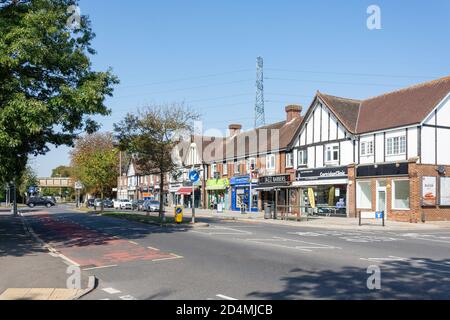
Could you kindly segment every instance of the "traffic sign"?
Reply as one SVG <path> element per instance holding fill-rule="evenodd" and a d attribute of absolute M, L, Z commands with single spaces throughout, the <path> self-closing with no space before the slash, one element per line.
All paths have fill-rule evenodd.
<path fill-rule="evenodd" d="M 199 172 L 195 170 L 193 170 L 189 172 L 189 180 L 194 183 L 198 181 L 200 178 Z"/>
<path fill-rule="evenodd" d="M 78 182 L 75 182 L 75 188 L 76 190 L 80 190 L 83 189 L 83 185 L 80 181 L 76 181 Z"/>

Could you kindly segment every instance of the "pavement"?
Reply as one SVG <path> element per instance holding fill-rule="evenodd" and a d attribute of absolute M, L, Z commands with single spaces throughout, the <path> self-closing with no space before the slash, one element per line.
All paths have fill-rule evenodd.
<path fill-rule="evenodd" d="M 77 212 L 67 205 L 24 213 L 24 218 L 37 237 L 54 250 L 55 258 L 46 253 L 27 261 L 27 268 L 15 270 L 15 265 L 9 261 L 0 275 L 0 282 L 9 281 L 5 287 L 14 288 L 23 275 L 27 278 L 28 267 L 39 268 L 45 261 L 53 271 L 43 270 L 40 284 L 45 283 L 46 287 L 61 288 L 65 279 L 64 270 L 59 263 L 71 263 L 81 269 L 83 279 L 93 276 L 98 279 L 98 287 L 79 299 L 84 300 L 218 300 L 331 299 L 335 300 L 362 299 L 450 299 L 450 230 L 446 228 L 403 230 L 358 228 L 352 220 L 352 229 L 316 227 L 295 222 L 271 222 L 256 218 L 242 220 L 222 219 L 200 212 L 197 216 L 199 221 L 208 223 L 210 227 L 190 228 L 174 228 L 143 224 L 102 216 Z M 382 284 L 379 289 L 367 285 L 374 269 Z M 12 239 L 6 246 L 8 253 L 0 258 L 10 260 L 14 254 Z M 27 256 L 16 253 L 18 261 Z M 43 286 L 31 286 L 25 281 L 26 288 Z"/>
<path fill-rule="evenodd" d="M 13 217 L 7 209 L 0 212 L 0 262 L 2 272 L 0 274 L 0 300 L 70 300 L 75 299 L 86 293 L 86 289 L 67 289 L 67 279 L 69 275 L 66 273 L 69 264 L 60 259 L 53 254 L 38 241 L 28 230 L 21 217 Z M 87 279 L 81 278 L 82 284 L 87 283 Z"/>

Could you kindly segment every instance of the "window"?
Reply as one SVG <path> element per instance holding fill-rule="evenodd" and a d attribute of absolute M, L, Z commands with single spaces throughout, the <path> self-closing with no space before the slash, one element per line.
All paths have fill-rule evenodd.
<path fill-rule="evenodd" d="M 239 174 L 240 172 L 239 163 L 240 162 L 236 161 L 234 163 L 234 172 L 235 174 Z"/>
<path fill-rule="evenodd" d="M 307 150 L 305 149 L 298 151 L 298 158 L 297 160 L 298 166 L 306 166 L 307 164 Z"/>
<path fill-rule="evenodd" d="M 409 180 L 399 180 L 395 181 L 394 179 L 393 184 L 393 188 L 392 192 L 393 196 L 393 201 L 392 205 L 394 210 L 408 210 L 410 206 L 410 197 L 409 199 L 410 191 L 410 187 Z"/>
<path fill-rule="evenodd" d="M 217 172 L 217 165 L 215 164 L 211 164 L 211 176 L 214 177 L 216 172 Z"/>
<path fill-rule="evenodd" d="M 223 175 L 227 175 L 228 173 L 228 163 L 226 162 L 224 163 L 223 164 Z"/>
<path fill-rule="evenodd" d="M 251 170 L 256 170 L 256 159 L 254 158 L 251 158 L 247 159 L 246 163 L 246 167 L 247 173 L 250 173 Z"/>
<path fill-rule="evenodd" d="M 327 145 L 326 148 L 326 162 L 329 163 L 335 163 L 339 161 L 339 144 L 335 144 L 331 145 Z"/>
<path fill-rule="evenodd" d="M 293 166 L 293 153 L 286 153 L 286 167 L 288 168 L 292 168 Z"/>
<path fill-rule="evenodd" d="M 371 182 L 369 181 L 360 181 L 362 182 L 357 182 L 357 208 L 360 209 L 372 209 L 372 197 Z"/>
<path fill-rule="evenodd" d="M 366 141 L 361 143 L 361 156 L 366 156 L 373 155 L 374 152 L 373 141 Z"/>
<path fill-rule="evenodd" d="M 266 155 L 266 169 L 269 170 L 275 170 L 275 155 L 273 154 L 269 154 L 271 155 Z"/>
<path fill-rule="evenodd" d="M 406 153 L 406 136 L 398 136 L 396 137 L 388 138 L 387 141 L 387 145 L 386 149 L 387 155 L 401 155 Z"/>

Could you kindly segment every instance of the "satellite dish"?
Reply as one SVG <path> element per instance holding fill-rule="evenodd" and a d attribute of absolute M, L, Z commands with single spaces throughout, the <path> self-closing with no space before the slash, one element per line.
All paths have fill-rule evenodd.
<path fill-rule="evenodd" d="M 442 175 L 444 175 L 446 172 L 446 170 L 444 166 L 439 166 L 437 169 L 438 173 Z"/>

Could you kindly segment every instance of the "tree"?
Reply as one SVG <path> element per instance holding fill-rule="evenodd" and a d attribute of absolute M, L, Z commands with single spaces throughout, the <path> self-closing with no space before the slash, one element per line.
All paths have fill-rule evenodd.
<path fill-rule="evenodd" d="M 79 138 L 76 142 L 74 150 L 71 153 L 71 164 L 73 168 L 74 177 L 81 181 L 87 189 L 94 193 L 100 194 L 100 197 L 103 201 L 105 193 L 111 193 L 112 188 L 116 185 L 117 180 L 119 163 L 119 151 L 114 145 L 113 135 L 110 133 L 95 133 Z M 100 209 L 103 211 L 103 204 Z"/>
<path fill-rule="evenodd" d="M 174 103 L 170 104 L 149 106 L 143 109 L 138 111 L 137 115 L 128 114 L 124 120 L 114 126 L 115 133 L 121 149 L 126 151 L 133 156 L 134 160 L 138 165 L 144 174 L 154 174 L 156 171 L 160 176 L 160 203 L 159 214 L 163 223 L 165 220 L 163 194 L 166 173 L 167 174 L 172 172 L 177 168 L 177 164 L 172 157 L 172 152 L 178 142 L 177 135 L 181 132 L 188 134 L 193 131 L 193 122 L 199 119 L 199 115 L 186 106 L 184 103 Z"/>
<path fill-rule="evenodd" d="M 98 130 L 99 126 L 91 117 L 95 115 L 108 115 L 110 112 L 104 103 L 106 97 L 112 95 L 113 85 L 118 83 L 117 78 L 110 71 L 102 72 L 93 71 L 90 58 L 95 52 L 91 46 L 94 35 L 87 16 L 80 16 L 79 23 L 75 28 L 68 22 L 72 16 L 68 7 L 78 4 L 76 0 L 0 0 L 0 176 L 3 182 L 12 182 L 16 184 L 25 169 L 30 155 L 41 155 L 49 152 L 49 144 L 72 146 L 77 136 L 84 132 L 92 133 Z"/>
<path fill-rule="evenodd" d="M 67 166 L 61 165 L 56 168 L 52 169 L 52 172 L 51 177 L 57 177 L 68 178 L 73 176 L 73 169 L 71 166 Z"/>
<path fill-rule="evenodd" d="M 25 193 L 28 193 L 28 189 L 31 187 L 36 187 L 38 184 L 38 180 L 37 175 L 35 171 L 32 167 L 28 166 L 27 166 L 20 179 L 20 182 L 18 190 L 21 197 L 24 198 Z"/>

